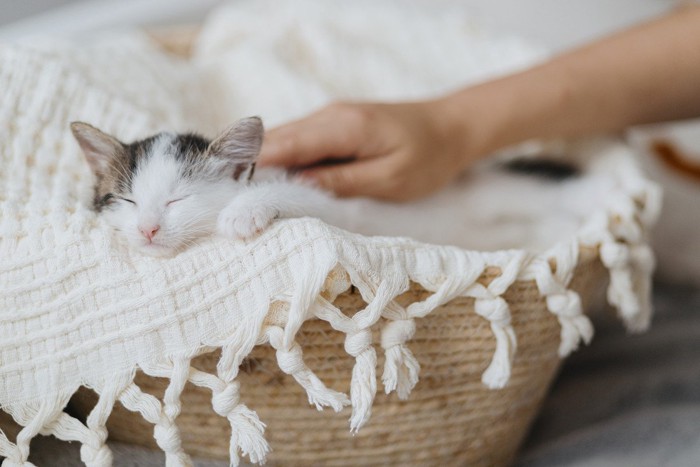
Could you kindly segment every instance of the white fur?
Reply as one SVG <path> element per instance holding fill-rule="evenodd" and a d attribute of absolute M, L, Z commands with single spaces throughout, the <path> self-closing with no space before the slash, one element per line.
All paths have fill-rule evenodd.
<path fill-rule="evenodd" d="M 363 199 L 346 200 L 334 199 L 324 192 L 295 181 L 278 177 L 246 185 L 230 180 L 211 182 L 173 184 L 175 168 L 165 166 L 168 176 L 154 170 L 140 172 L 134 182 L 137 207 L 125 203 L 110 216 L 134 247 L 149 255 L 167 255 L 218 229 L 219 234 L 232 239 L 248 239 L 258 234 L 276 219 L 308 216 L 315 217 L 348 230 L 367 235 L 408 236 L 425 242 L 485 250 L 522 247 L 541 249 L 576 232 L 586 214 L 599 205 L 612 187 L 605 179 L 587 178 L 560 183 L 546 182 L 533 178 L 496 173 L 482 173 L 477 177 L 465 178 L 443 192 L 419 202 L 407 204 L 395 204 Z M 161 227 L 151 246 L 138 231 L 138 218 L 158 221 Z M 164 207 L 167 199 L 187 196 L 171 207 Z M 152 169 L 161 163 L 155 159 Z"/>
<path fill-rule="evenodd" d="M 171 135 L 165 135 L 153 146 L 152 153 L 134 175 L 130 196 L 136 205 L 123 201 L 105 212 L 109 222 L 123 234 L 132 247 L 146 254 L 160 256 L 172 254 L 205 236 L 215 233 L 234 239 L 248 239 L 258 234 L 278 218 L 315 217 L 350 231 L 367 235 L 406 236 L 430 243 L 452 245 L 470 249 L 489 250 L 524 247 L 540 250 L 574 234 L 588 214 L 602 204 L 614 186 L 603 170 L 595 170 L 595 164 L 589 164 L 589 170 L 596 174 L 559 182 L 546 181 L 538 177 L 507 173 L 492 166 L 482 167 L 463 177 L 442 192 L 418 202 L 400 204 L 364 199 L 336 199 L 322 190 L 288 177 L 273 169 L 258 170 L 255 183 L 238 182 L 222 174 L 220 179 L 187 179 L 182 177 L 182 166 L 172 154 Z M 151 243 L 139 230 L 139 226 L 160 226 Z"/>
<path fill-rule="evenodd" d="M 549 247 L 557 241 L 574 235 L 587 215 L 603 202 L 615 185 L 605 176 L 586 177 L 560 182 L 545 181 L 538 177 L 509 174 L 490 167 L 463 177 L 448 188 L 428 198 L 410 203 L 394 203 L 365 199 L 335 199 L 324 192 L 294 181 L 276 178 L 247 187 L 222 213 L 222 217 L 236 211 L 240 223 L 245 225 L 245 219 L 256 227 L 241 231 L 236 236 L 245 238 L 263 229 L 259 218 L 252 220 L 263 205 L 281 217 L 311 216 L 353 232 L 370 235 L 411 237 L 428 243 L 452 245 L 471 249 L 490 250 L 523 247 L 539 250 Z M 269 224 L 275 216 L 270 214 L 267 218 Z"/>
<path fill-rule="evenodd" d="M 138 167 L 133 177 L 131 193 L 124 197 L 134 200 L 135 204 L 122 200 L 117 200 L 117 205 L 104 211 L 108 222 L 123 235 L 131 246 L 144 253 L 155 256 L 167 256 L 209 234 L 215 230 L 217 216 L 229 200 L 233 198 L 240 186 L 231 180 L 189 180 L 182 177 L 182 165 L 172 156 L 171 135 L 163 135 L 153 146 L 146 163 Z M 160 228 L 151 243 L 139 232 L 139 225 L 156 225 Z"/>
<path fill-rule="evenodd" d="M 332 208 L 331 198 L 324 192 L 303 184 L 298 181 L 292 181 L 280 176 L 271 180 L 242 187 L 235 197 L 222 211 L 218 220 L 218 231 L 225 236 L 235 238 L 249 238 L 265 229 L 275 218 L 288 218 L 310 216 L 319 217 L 327 221 Z"/>

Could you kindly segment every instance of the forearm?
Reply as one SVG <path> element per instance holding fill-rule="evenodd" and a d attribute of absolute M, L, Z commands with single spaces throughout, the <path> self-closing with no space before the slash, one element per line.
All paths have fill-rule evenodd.
<path fill-rule="evenodd" d="M 631 125 L 700 116 L 700 7 L 690 7 L 660 19 L 623 32 L 558 57 L 532 69 L 466 89 L 436 102 L 446 119 L 468 125 L 472 123 L 464 121 L 465 109 L 470 109 L 468 113 L 482 120 L 477 127 L 491 130 L 476 134 L 463 133 L 480 150 L 471 152 L 485 153 L 532 138 L 571 137 L 619 130 Z M 452 129 L 459 132 L 457 123 Z"/>

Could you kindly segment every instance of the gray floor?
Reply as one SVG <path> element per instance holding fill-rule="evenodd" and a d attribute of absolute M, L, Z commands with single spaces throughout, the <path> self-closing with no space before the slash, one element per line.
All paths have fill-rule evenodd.
<path fill-rule="evenodd" d="M 394 0 L 400 2 L 428 3 L 436 8 L 448 4 L 459 4 L 475 20 L 494 30 L 523 37 L 545 46 L 554 51 L 567 49 L 624 27 L 658 15 L 684 0 L 448 0 Z M 100 30 L 111 26 L 122 27 L 132 25 L 152 25 L 199 21 L 203 19 L 211 8 L 225 0 L 0 0 L 0 27 L 20 20 L 24 23 L 19 29 L 13 28 L 11 38 L 31 32 L 65 33 L 65 28 L 58 23 L 66 20 L 61 11 L 61 6 L 69 6 L 70 16 L 87 15 L 82 20 L 66 28 L 77 32 Z M 27 19 L 47 12 L 56 13 L 46 20 L 46 14 L 34 24 L 28 24 Z M 100 13 L 119 10 L 117 14 L 104 16 Z M 129 14 L 122 10 L 128 2 Z"/>
<path fill-rule="evenodd" d="M 524 466 L 695 466 L 700 465 L 700 290 L 674 286 L 657 285 L 655 296 L 656 315 L 651 331 L 644 335 L 628 336 L 618 327 L 599 328 L 592 346 L 572 355 L 561 374 L 534 427 L 520 463 Z"/>

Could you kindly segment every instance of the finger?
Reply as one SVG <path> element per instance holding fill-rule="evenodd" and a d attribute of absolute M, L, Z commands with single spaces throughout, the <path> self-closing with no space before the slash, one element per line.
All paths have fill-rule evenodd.
<path fill-rule="evenodd" d="M 361 122 L 357 119 L 350 118 L 346 113 L 329 110 L 324 110 L 305 118 L 285 125 L 269 131 L 265 136 L 258 160 L 261 166 L 270 165 L 277 165 L 287 167 L 299 167 L 308 166 L 329 158 L 345 158 L 355 156 L 363 140 L 361 126 Z"/>
<path fill-rule="evenodd" d="M 359 160 L 350 163 L 309 169 L 302 172 L 300 176 L 311 180 L 321 187 L 331 191 L 342 197 L 367 196 L 385 198 L 392 198 L 396 196 L 391 192 L 395 185 L 388 176 L 390 162 L 383 158 Z"/>

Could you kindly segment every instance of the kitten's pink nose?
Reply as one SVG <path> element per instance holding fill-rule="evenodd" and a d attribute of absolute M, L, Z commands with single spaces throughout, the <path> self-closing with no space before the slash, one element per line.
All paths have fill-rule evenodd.
<path fill-rule="evenodd" d="M 139 230 L 143 236 L 149 240 L 149 243 L 153 238 L 156 234 L 160 228 L 160 226 L 158 225 L 152 226 L 140 227 L 139 226 Z"/>

